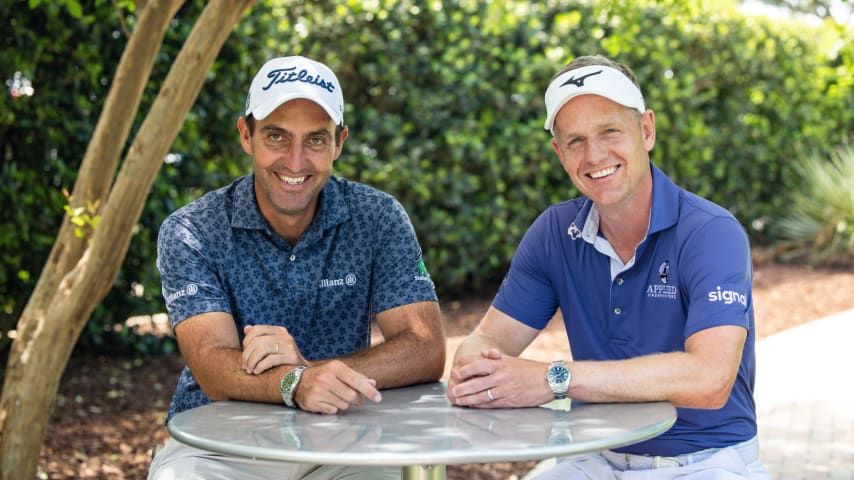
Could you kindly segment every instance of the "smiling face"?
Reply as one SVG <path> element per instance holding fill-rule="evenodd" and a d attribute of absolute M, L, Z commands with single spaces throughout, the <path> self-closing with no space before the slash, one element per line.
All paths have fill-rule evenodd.
<path fill-rule="evenodd" d="M 237 123 L 243 150 L 252 157 L 256 197 L 261 212 L 276 232 L 287 240 L 295 242 L 311 222 L 316 210 L 319 196 L 331 173 L 333 163 L 340 154 L 348 130 L 343 130 L 337 143 L 335 138 L 336 126 L 327 113 L 317 104 L 309 100 L 299 99 L 284 103 L 264 119 L 255 121 L 253 134 L 242 116 Z"/>
<path fill-rule="evenodd" d="M 600 211 L 605 212 L 611 209 L 634 209 L 639 206 L 646 206 L 651 198 L 652 182 L 648 154 L 655 142 L 654 113 L 649 109 L 643 114 L 597 95 L 588 94 L 575 97 L 563 106 L 555 118 L 553 146 L 565 170 L 578 190 L 595 202 Z"/>

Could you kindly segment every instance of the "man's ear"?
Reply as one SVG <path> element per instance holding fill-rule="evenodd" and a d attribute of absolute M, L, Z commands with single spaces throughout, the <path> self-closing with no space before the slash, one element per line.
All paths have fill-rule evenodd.
<path fill-rule="evenodd" d="M 242 148 L 247 155 L 252 155 L 251 133 L 245 117 L 242 116 L 237 119 L 237 127 L 239 134 Z"/>
<path fill-rule="evenodd" d="M 551 142 L 552 147 L 558 158 L 562 166 L 567 173 L 569 173 L 568 165 L 565 162 L 565 158 L 563 152 L 559 147 L 557 139 L 554 137 L 552 137 Z"/>
<path fill-rule="evenodd" d="M 646 151 L 649 152 L 654 148 L 656 137 L 656 131 L 654 113 L 652 110 L 647 109 L 642 115 L 641 120 L 641 130 L 643 138 L 643 143 Z"/>
<path fill-rule="evenodd" d="M 340 133 L 338 142 L 336 146 L 336 152 L 333 161 L 337 160 L 343 150 L 343 146 L 348 136 L 349 130 L 345 125 Z"/>

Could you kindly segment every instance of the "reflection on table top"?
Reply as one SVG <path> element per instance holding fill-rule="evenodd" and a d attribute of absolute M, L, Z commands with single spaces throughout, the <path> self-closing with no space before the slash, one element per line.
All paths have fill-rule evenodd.
<path fill-rule="evenodd" d="M 454 407 L 445 397 L 445 383 L 430 383 L 409 387 L 385 390 L 380 404 L 367 402 L 339 415 L 312 414 L 277 405 L 227 401 L 214 403 L 178 414 L 167 423 L 170 434 L 179 441 L 203 449 L 245 457 L 322 464 L 379 465 L 395 466 L 498 462 L 539 459 L 618 447 L 651 438 L 669 429 L 677 418 L 675 408 L 667 402 L 621 404 L 586 404 L 574 401 L 569 412 L 538 407 L 514 409 L 477 409 Z"/>

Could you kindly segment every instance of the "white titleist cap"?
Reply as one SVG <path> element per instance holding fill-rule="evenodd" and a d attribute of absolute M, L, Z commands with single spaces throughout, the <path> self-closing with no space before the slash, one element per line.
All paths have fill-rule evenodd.
<path fill-rule="evenodd" d="M 255 119 L 260 120 L 266 117 L 282 104 L 295 99 L 308 99 L 320 105 L 337 125 L 343 125 L 343 115 L 344 105 L 343 94 L 338 80 L 333 72 L 323 64 L 301 56 L 292 56 L 272 59 L 266 62 L 253 79 L 246 101 L 246 116 L 252 114 Z"/>
<path fill-rule="evenodd" d="M 646 110 L 643 97 L 639 88 L 623 73 L 617 69 L 601 65 L 590 65 L 565 72 L 554 79 L 550 84 L 545 94 L 545 100 L 547 115 L 544 128 L 553 133 L 553 125 L 558 112 L 563 106 L 573 98 L 580 95 L 589 94 L 599 95 L 624 106 L 635 109 L 642 113 Z"/>

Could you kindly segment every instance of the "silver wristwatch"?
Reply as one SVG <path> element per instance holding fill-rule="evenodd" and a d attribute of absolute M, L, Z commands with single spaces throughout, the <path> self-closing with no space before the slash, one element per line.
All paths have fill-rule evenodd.
<path fill-rule="evenodd" d="M 284 375 L 280 383 L 280 391 L 282 400 L 287 407 L 296 408 L 297 406 L 294 400 L 294 394 L 304 370 L 309 367 L 302 365 L 304 366 L 299 366 L 291 370 Z"/>
<path fill-rule="evenodd" d="M 554 399 L 557 400 L 566 399 L 569 388 L 571 377 L 571 373 L 563 360 L 558 360 L 556 361 L 552 361 L 547 372 L 546 377 L 548 384 L 554 395 Z"/>

